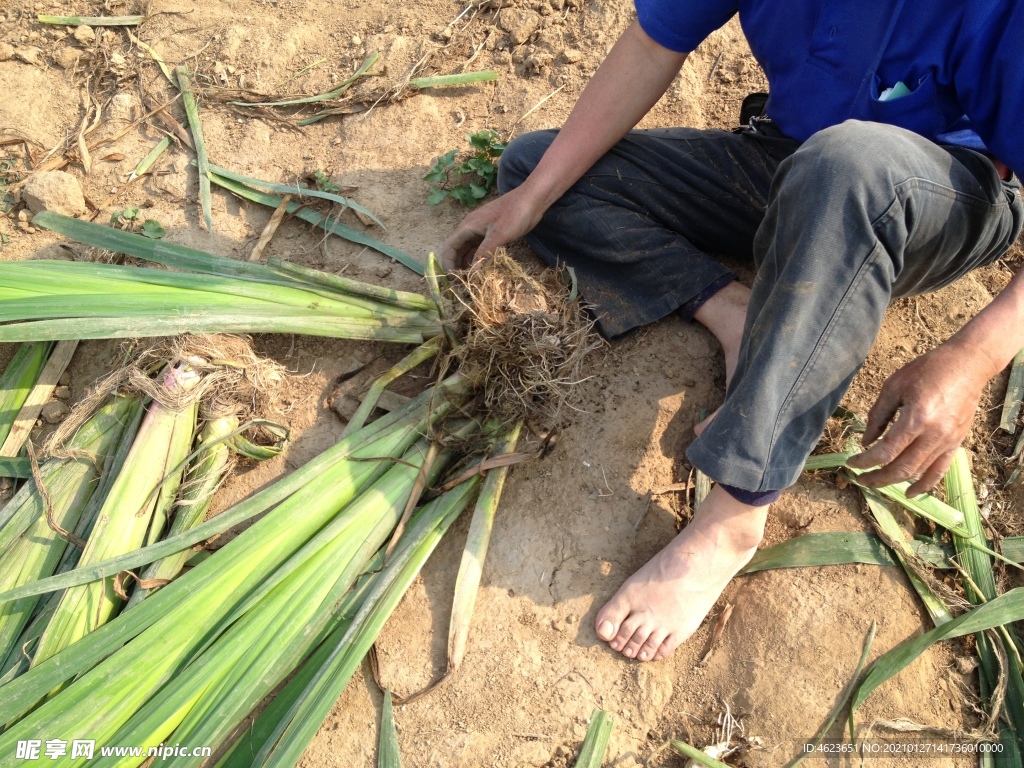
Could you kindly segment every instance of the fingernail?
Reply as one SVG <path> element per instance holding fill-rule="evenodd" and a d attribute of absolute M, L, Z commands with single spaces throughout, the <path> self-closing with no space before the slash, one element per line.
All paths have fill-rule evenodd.
<path fill-rule="evenodd" d="M 599 625 L 598 634 L 604 639 L 610 639 L 614 633 L 614 628 L 611 622 L 606 620 Z"/>

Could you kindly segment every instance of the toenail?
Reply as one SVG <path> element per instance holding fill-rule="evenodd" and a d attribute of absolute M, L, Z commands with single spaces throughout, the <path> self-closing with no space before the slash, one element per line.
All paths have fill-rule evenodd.
<path fill-rule="evenodd" d="M 646 661 L 648 657 L 648 656 L 647 652 L 641 652 L 638 658 L 642 661 Z"/>
<path fill-rule="evenodd" d="M 635 652 L 631 649 L 627 649 L 624 651 L 624 655 L 631 658 L 634 656 Z"/>
<path fill-rule="evenodd" d="M 614 634 L 614 628 L 611 622 L 605 620 L 600 626 L 598 632 L 603 638 L 608 638 Z"/>

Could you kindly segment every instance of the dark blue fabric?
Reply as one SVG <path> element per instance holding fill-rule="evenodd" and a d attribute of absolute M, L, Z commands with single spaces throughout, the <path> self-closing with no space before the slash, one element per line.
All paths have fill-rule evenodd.
<path fill-rule="evenodd" d="M 640 25 L 656 42 L 676 51 L 690 51 L 737 12 L 752 51 L 768 77 L 771 95 L 766 111 L 785 134 L 803 142 L 818 131 L 850 119 L 877 122 L 905 128 L 933 141 L 978 149 L 983 146 L 1016 171 L 1024 172 L 1024 144 L 1020 123 L 1024 110 L 1024 67 L 1021 63 L 1021 48 L 1024 43 L 1024 2 L 1012 0 L 822 0 L 635 0 Z M 879 101 L 880 93 L 902 81 L 912 92 L 895 100 Z"/>
<path fill-rule="evenodd" d="M 680 128 L 632 131 L 552 206 L 526 240 L 547 263 L 574 266 L 582 295 L 593 308 L 602 331 L 612 337 L 676 311 L 690 311 L 733 275 L 710 254 L 726 254 L 757 269 L 737 366 L 724 403 L 715 418 L 687 450 L 689 461 L 740 499 L 772 499 L 771 492 L 791 486 L 874 341 L 890 299 L 937 289 L 1004 254 L 1021 232 L 1024 214 L 1017 181 L 1001 181 L 990 159 L 970 149 L 941 146 L 905 130 L 872 122 L 848 121 L 819 132 L 803 144 L 780 134 L 771 122 L 760 121 L 757 130 L 738 133 Z M 511 142 L 500 160 L 498 184 L 502 194 L 524 182 L 554 138 L 555 131 L 524 134 Z M 765 494 L 742 497 L 733 491 Z"/>
<path fill-rule="evenodd" d="M 775 503 L 781 496 L 782 490 L 762 491 L 748 491 L 721 483 L 719 485 L 734 498 L 742 503 L 752 506 L 766 506 Z"/>
<path fill-rule="evenodd" d="M 526 240 L 548 265 L 569 264 L 574 268 L 581 292 L 594 311 L 600 331 L 611 339 L 677 311 L 688 320 L 708 298 L 736 278 L 734 274 L 709 254 L 725 254 L 752 265 L 752 242 L 763 217 L 771 181 L 779 162 L 797 149 L 798 143 L 783 136 L 688 129 L 656 129 L 630 132 L 615 148 L 595 163 L 571 189 L 551 207 Z M 499 165 L 498 189 L 503 194 L 523 182 L 554 139 L 556 131 L 537 131 L 517 137 L 504 152 Z"/>

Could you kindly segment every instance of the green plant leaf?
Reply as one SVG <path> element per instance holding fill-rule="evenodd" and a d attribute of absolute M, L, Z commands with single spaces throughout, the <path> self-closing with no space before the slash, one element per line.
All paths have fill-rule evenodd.
<path fill-rule="evenodd" d="M 400 754 L 391 693 L 390 689 L 386 689 L 384 695 L 378 749 L 378 759 L 377 764 L 378 768 L 401 768 Z"/>
<path fill-rule="evenodd" d="M 593 712 L 584 741 L 580 749 L 580 753 L 574 768 L 601 768 L 612 730 L 613 722 L 606 711 L 596 708 Z"/>
<path fill-rule="evenodd" d="M 471 207 L 475 205 L 475 200 L 471 194 L 467 185 L 459 185 L 449 191 L 450 196 L 463 205 Z"/>
<path fill-rule="evenodd" d="M 933 644 L 942 640 L 963 636 L 1024 619 L 1024 588 L 1016 588 L 987 603 L 965 613 L 953 620 L 917 637 L 905 641 L 877 659 L 868 669 L 853 698 L 852 709 L 859 707 L 876 688 L 905 668 Z"/>
<path fill-rule="evenodd" d="M 118 225 L 123 220 L 127 222 L 134 222 L 140 217 L 140 209 L 137 207 L 128 207 L 112 214 L 110 220 L 112 225 Z"/>
<path fill-rule="evenodd" d="M 332 182 L 330 176 L 322 170 L 319 169 L 314 172 L 314 178 L 317 189 L 326 192 L 335 193 L 340 191 L 340 187 L 336 184 Z"/>
<path fill-rule="evenodd" d="M 678 740 L 670 740 L 670 746 L 681 755 L 707 768 L 730 768 L 727 765 L 711 757 L 702 751 L 685 742 Z"/>
<path fill-rule="evenodd" d="M 161 239 L 167 234 L 166 230 L 156 219 L 147 219 L 143 222 L 141 234 L 152 239 Z"/>
<path fill-rule="evenodd" d="M 428 197 L 428 203 L 431 205 L 435 205 L 444 201 L 449 195 L 448 191 L 435 187 L 430 193 Z"/>

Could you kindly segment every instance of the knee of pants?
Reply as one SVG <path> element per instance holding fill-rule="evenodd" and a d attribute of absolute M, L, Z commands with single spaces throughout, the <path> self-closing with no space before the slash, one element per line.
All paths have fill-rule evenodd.
<path fill-rule="evenodd" d="M 558 132 L 554 130 L 544 130 L 524 134 L 511 141 L 502 154 L 498 165 L 498 192 L 503 194 L 519 186 L 535 168 Z"/>
<path fill-rule="evenodd" d="M 815 133 L 780 165 L 778 179 L 788 184 L 806 183 L 812 185 L 817 195 L 831 191 L 849 192 L 864 189 L 889 190 L 915 174 L 912 165 L 920 150 L 921 138 L 902 128 L 868 121 L 848 120 Z"/>

